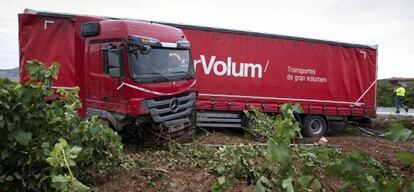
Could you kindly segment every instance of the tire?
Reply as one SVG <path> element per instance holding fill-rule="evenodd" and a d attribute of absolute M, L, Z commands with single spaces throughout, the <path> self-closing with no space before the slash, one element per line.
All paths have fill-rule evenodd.
<path fill-rule="evenodd" d="M 190 119 L 191 117 L 191 120 L 192 126 L 188 128 L 184 134 L 178 138 L 174 139 L 179 143 L 189 143 L 193 141 L 197 130 L 196 124 L 197 122 L 197 111 L 195 109 L 195 104 L 194 107 Z"/>
<path fill-rule="evenodd" d="M 303 134 L 308 137 L 320 137 L 324 135 L 327 129 L 327 122 L 325 118 L 319 115 L 310 115 L 306 117 L 302 129 Z"/>
<path fill-rule="evenodd" d="M 189 143 L 193 141 L 194 140 L 195 132 L 195 127 L 190 127 L 192 128 L 188 128 L 187 132 L 183 135 L 175 139 L 176 142 L 181 143 Z"/>

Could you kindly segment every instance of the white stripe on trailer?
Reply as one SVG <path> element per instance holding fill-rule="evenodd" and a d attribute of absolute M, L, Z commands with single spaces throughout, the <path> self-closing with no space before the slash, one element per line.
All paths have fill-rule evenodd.
<path fill-rule="evenodd" d="M 364 105 L 364 103 L 359 103 L 344 101 L 325 100 L 310 99 L 296 98 L 289 98 L 271 97 L 254 96 L 236 95 L 218 94 L 211 94 L 199 93 L 199 96 L 203 96 L 220 97 L 227 97 L 238 98 L 242 98 L 246 99 L 247 98 L 258 99 L 277 100 L 284 100 L 297 101 L 316 102 L 332 103 L 349 104 L 353 104 Z"/>

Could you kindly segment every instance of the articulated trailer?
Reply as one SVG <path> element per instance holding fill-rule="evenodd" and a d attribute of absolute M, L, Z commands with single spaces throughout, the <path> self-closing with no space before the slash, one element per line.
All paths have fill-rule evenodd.
<path fill-rule="evenodd" d="M 25 69 L 27 61 L 37 59 L 49 65 L 53 62 L 58 62 L 60 66 L 57 80 L 53 82 L 53 88 L 71 89 L 77 86 L 80 90 L 80 97 L 82 104 L 79 114 L 84 117 L 98 116 L 122 134 L 144 140 L 153 140 L 165 137 L 175 139 L 191 136 L 194 131 L 195 123 L 195 112 L 194 107 L 196 98 L 194 70 L 190 52 L 190 44 L 181 30 L 174 27 L 148 22 L 124 19 L 112 19 L 104 17 L 86 16 L 26 10 L 19 17 L 19 41 L 21 82 L 28 81 L 28 75 Z"/>
<path fill-rule="evenodd" d="M 243 127 L 245 120 L 244 110 L 249 110 L 252 106 L 259 110 L 268 113 L 278 112 L 282 103 L 295 103 L 300 104 L 304 112 L 297 115 L 302 125 L 303 133 L 307 136 L 322 136 L 328 129 L 337 130 L 344 130 L 347 121 L 356 121 L 364 124 L 369 122 L 369 117 L 376 117 L 377 46 L 372 46 L 286 36 L 224 29 L 165 23 L 183 30 L 192 45 L 192 55 L 196 71 L 198 96 L 197 103 L 197 125 L 201 127 Z"/>
<path fill-rule="evenodd" d="M 247 119 L 243 112 L 253 107 L 267 113 L 277 113 L 283 103 L 296 103 L 302 106 L 303 112 L 297 115 L 306 136 L 322 136 L 328 129 L 343 130 L 348 120 L 365 124 L 369 122 L 369 118 L 376 116 L 377 46 L 364 45 L 251 32 L 177 24 L 148 22 L 126 19 L 76 15 L 31 11 L 27 11 L 19 16 L 20 63 L 22 71 L 27 60 L 38 59 L 48 63 L 55 61 L 61 63 L 61 71 L 55 85 L 65 87 L 79 86 L 83 107 L 80 114 L 84 116 L 96 115 L 107 120 L 116 130 L 129 130 L 131 135 L 136 135 L 136 129 L 142 138 L 153 138 L 152 132 L 174 136 L 189 132 L 196 122 L 198 127 L 223 127 L 240 128 L 246 126 Z M 24 82 L 27 75 L 22 72 L 21 77 Z M 194 68 L 196 70 L 197 84 L 194 78 Z M 197 120 L 195 116 L 195 104 L 197 109 Z M 116 60 L 114 65 L 107 63 Z M 144 131 L 148 127 L 153 127 L 148 131 Z"/>

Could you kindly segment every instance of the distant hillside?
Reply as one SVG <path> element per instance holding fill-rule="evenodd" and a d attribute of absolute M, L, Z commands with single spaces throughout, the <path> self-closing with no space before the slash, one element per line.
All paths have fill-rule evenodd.
<path fill-rule="evenodd" d="M 19 78 L 19 69 L 17 66 L 16 68 L 8 69 L 0 69 L 0 78 L 8 78 L 12 80 L 18 80 Z"/>

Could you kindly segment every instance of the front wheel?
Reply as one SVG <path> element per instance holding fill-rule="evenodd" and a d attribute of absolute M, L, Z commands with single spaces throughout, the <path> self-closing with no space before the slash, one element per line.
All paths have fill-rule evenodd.
<path fill-rule="evenodd" d="M 310 115 L 306 117 L 302 129 L 303 134 L 308 137 L 319 137 L 323 136 L 327 129 L 327 122 L 324 117 L 323 117 L 319 115 Z"/>
<path fill-rule="evenodd" d="M 181 136 L 175 139 L 177 141 L 175 142 L 182 143 L 188 143 L 193 141 L 194 140 L 195 132 L 196 128 L 192 126 L 192 127 L 187 128 L 186 132 Z"/>

